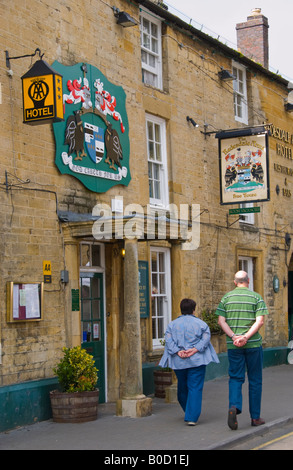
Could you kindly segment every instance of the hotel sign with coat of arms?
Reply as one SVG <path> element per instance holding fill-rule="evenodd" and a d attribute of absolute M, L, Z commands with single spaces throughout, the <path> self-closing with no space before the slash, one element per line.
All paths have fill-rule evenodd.
<path fill-rule="evenodd" d="M 52 67 L 63 76 L 63 93 L 64 121 L 53 124 L 56 147 L 56 164 L 61 174 L 68 174 L 77 178 L 85 187 L 94 192 L 103 193 L 115 185 L 121 184 L 127 186 L 131 178 L 129 167 L 129 156 L 130 150 L 128 120 L 126 110 L 126 95 L 122 87 L 113 84 L 94 66 L 82 63 L 71 66 L 65 66 L 55 61 Z"/>

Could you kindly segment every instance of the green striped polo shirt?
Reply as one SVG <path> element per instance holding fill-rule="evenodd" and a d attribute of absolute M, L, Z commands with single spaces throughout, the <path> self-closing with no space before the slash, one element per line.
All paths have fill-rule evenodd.
<path fill-rule="evenodd" d="M 255 321 L 257 316 L 266 315 L 269 313 L 262 297 L 257 293 L 252 291 L 245 287 L 237 287 L 232 291 L 227 293 L 222 299 L 216 311 L 216 315 L 225 317 L 227 323 L 236 335 L 243 335 L 248 331 Z M 243 348 L 249 348 L 260 347 L 262 344 L 262 338 L 259 332 L 251 337 Z M 227 349 L 237 349 L 237 347 L 233 345 L 233 342 L 231 338 L 227 336 Z"/>

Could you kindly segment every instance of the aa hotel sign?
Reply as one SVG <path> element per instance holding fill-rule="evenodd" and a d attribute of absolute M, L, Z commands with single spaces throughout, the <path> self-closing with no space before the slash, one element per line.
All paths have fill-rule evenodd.
<path fill-rule="evenodd" d="M 22 76 L 23 102 L 23 119 L 24 123 L 33 125 L 50 123 L 63 120 L 62 84 L 62 75 L 59 74 L 53 69 L 43 60 L 38 60 L 26 74 Z"/>
<path fill-rule="evenodd" d="M 236 204 L 269 200 L 269 176 L 268 153 L 268 132 L 262 127 L 231 131 L 222 131 L 215 136 L 219 139 L 219 156 L 220 174 L 221 204 Z"/>

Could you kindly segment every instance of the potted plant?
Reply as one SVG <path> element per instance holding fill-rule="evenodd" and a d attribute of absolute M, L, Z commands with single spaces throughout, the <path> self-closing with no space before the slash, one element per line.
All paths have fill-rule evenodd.
<path fill-rule="evenodd" d="M 73 423 L 91 421 L 97 419 L 99 396 L 99 391 L 96 387 L 98 376 L 93 357 L 79 346 L 71 348 L 63 348 L 64 356 L 52 371 L 57 375 L 61 390 L 54 390 L 50 392 L 50 398 L 54 422 L 71 422 Z"/>
<path fill-rule="evenodd" d="M 155 396 L 161 398 L 165 398 L 166 394 L 165 389 L 170 386 L 172 385 L 173 380 L 173 376 L 172 369 L 168 367 L 161 367 L 158 369 L 154 370 L 154 376 Z M 160 340 L 162 346 L 165 346 L 165 340 Z"/>

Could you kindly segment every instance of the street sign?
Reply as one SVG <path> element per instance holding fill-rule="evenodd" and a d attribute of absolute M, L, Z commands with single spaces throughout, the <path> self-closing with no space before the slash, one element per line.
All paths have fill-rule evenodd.
<path fill-rule="evenodd" d="M 229 215 L 236 214 L 240 214 L 255 213 L 260 212 L 260 207 L 247 207 L 247 208 L 229 209 Z"/>

